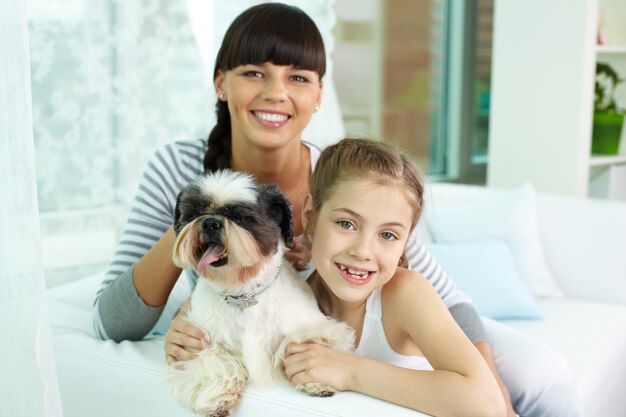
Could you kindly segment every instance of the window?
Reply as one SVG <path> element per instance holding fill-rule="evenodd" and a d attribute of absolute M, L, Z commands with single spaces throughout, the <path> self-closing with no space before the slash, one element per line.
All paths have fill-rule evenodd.
<path fill-rule="evenodd" d="M 109 260 L 144 163 L 159 145 L 178 139 L 204 136 L 208 131 L 212 111 L 204 84 L 205 80 L 192 31 L 189 26 L 185 2 L 162 0 L 155 2 L 88 1 L 82 0 L 49 3 L 44 0 L 29 3 L 29 25 L 33 107 L 33 118 L 39 200 L 46 272 L 49 286 L 75 275 L 104 267 Z"/>
<path fill-rule="evenodd" d="M 336 44 L 333 55 L 334 75 L 348 135 L 381 138 L 401 145 L 432 175 L 444 175 L 446 168 L 446 156 L 447 52 L 448 4 L 442 0 L 416 2 L 412 0 L 338 0 L 335 5 L 338 20 L 335 30 Z"/>

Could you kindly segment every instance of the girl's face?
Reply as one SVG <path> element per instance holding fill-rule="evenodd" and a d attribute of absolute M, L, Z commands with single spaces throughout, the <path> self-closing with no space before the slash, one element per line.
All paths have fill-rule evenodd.
<path fill-rule="evenodd" d="M 345 302 L 363 302 L 374 289 L 386 283 L 394 274 L 410 233 L 413 214 L 413 209 L 403 189 L 396 186 L 384 186 L 367 179 L 356 179 L 340 183 L 335 187 L 329 200 L 325 202 L 315 219 L 311 255 L 318 272 L 333 294 Z"/>
<path fill-rule="evenodd" d="M 227 101 L 231 117 L 233 143 L 243 143 L 268 149 L 276 149 L 295 139 L 300 140 L 300 136 L 320 102 L 322 85 L 316 72 L 298 69 L 292 66 L 280 66 L 267 62 L 259 65 L 243 65 L 225 72 L 219 72 L 215 80 L 216 92 L 224 94 L 223 100 Z"/>

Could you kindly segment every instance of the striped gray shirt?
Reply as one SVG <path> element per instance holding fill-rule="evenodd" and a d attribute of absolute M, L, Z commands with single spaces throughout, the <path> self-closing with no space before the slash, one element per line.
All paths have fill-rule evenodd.
<path fill-rule="evenodd" d="M 144 303 L 136 292 L 132 277 L 133 266 L 161 237 L 174 221 L 174 211 L 177 195 L 183 187 L 203 173 L 203 160 L 207 147 L 206 138 L 171 143 L 159 149 L 149 161 L 141 178 L 137 194 L 131 208 L 127 222 L 111 262 L 96 297 L 93 317 L 96 334 L 102 339 L 125 340 L 140 340 L 153 331 L 166 306 L 153 307 Z M 410 268 L 421 273 L 429 280 L 451 312 L 455 319 L 474 343 L 486 339 L 480 318 L 471 304 L 469 299 L 431 256 L 414 232 L 409 241 L 406 252 Z M 315 165 L 320 153 L 314 146 L 307 144 L 311 150 L 311 166 Z M 191 287 L 195 284 L 195 274 L 185 271 Z"/>

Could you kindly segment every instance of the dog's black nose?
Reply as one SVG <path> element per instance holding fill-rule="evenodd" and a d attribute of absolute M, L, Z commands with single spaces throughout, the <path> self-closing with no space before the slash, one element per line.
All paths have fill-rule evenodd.
<path fill-rule="evenodd" d="M 202 223 L 202 229 L 206 231 L 215 231 L 220 230 L 223 226 L 221 220 L 211 217 L 204 219 Z"/>

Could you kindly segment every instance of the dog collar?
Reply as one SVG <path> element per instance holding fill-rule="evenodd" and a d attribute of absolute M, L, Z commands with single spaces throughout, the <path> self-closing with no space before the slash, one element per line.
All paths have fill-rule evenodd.
<path fill-rule="evenodd" d="M 278 267 L 273 280 L 266 284 L 260 284 L 252 290 L 248 292 L 240 294 L 233 294 L 226 291 L 221 291 L 220 295 L 224 301 L 226 301 L 229 305 L 237 307 L 243 309 L 258 304 L 258 297 L 268 290 L 272 283 L 276 281 L 280 272 L 280 263 Z"/>

